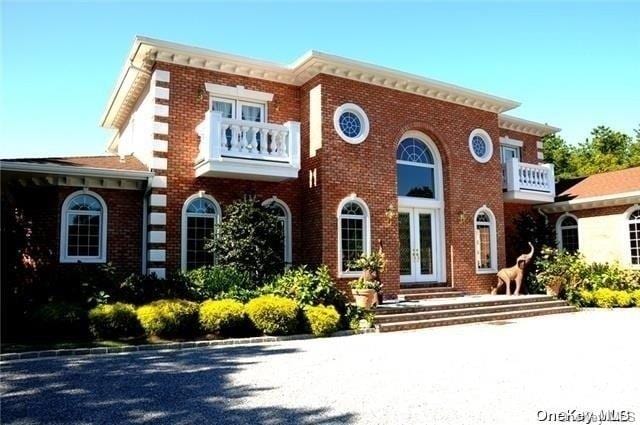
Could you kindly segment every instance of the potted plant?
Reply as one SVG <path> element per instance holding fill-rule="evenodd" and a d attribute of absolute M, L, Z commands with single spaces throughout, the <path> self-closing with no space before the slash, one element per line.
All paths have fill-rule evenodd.
<path fill-rule="evenodd" d="M 381 304 L 383 300 L 382 285 L 380 282 L 380 274 L 385 271 L 386 261 L 385 255 L 380 248 L 378 251 L 370 254 L 363 254 L 358 258 L 351 262 L 350 267 L 355 270 L 362 270 L 362 279 L 366 282 L 377 282 L 376 288 L 377 304 Z"/>
<path fill-rule="evenodd" d="M 382 286 L 380 282 L 375 280 L 367 280 L 363 276 L 349 283 L 351 288 L 354 299 L 357 306 L 362 308 L 369 309 L 378 304 L 377 294 L 380 290 Z"/>

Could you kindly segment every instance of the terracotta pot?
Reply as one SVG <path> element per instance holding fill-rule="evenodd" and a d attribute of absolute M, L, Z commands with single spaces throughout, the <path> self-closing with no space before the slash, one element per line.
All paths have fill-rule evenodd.
<path fill-rule="evenodd" d="M 370 289 L 353 289 L 352 292 L 355 302 L 358 307 L 363 308 L 369 309 L 373 307 L 377 302 L 376 290 Z"/>

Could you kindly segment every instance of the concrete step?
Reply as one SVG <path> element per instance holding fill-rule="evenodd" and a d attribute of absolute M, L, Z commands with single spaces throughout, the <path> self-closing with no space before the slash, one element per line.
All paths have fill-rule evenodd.
<path fill-rule="evenodd" d="M 427 311 L 392 314 L 375 315 L 375 323 L 407 322 L 452 317 L 471 316 L 492 313 L 498 313 L 514 311 L 519 311 L 545 308 L 560 307 L 568 305 L 562 300 L 553 300 L 548 301 L 514 304 L 502 304 L 485 306 L 454 309 L 447 309 Z"/>
<path fill-rule="evenodd" d="M 408 301 L 421 300 L 433 299 L 438 298 L 448 298 L 461 297 L 465 295 L 463 292 L 457 291 L 436 291 L 430 292 L 405 293 L 401 292 L 400 291 L 400 295 L 404 296 L 404 299 Z"/>
<path fill-rule="evenodd" d="M 468 316 L 458 316 L 432 319 L 401 322 L 384 323 L 376 324 L 375 327 L 380 332 L 386 332 L 408 330 L 442 326 L 491 321 L 504 320 L 553 314 L 568 313 L 577 311 L 574 307 L 566 305 L 565 306 L 545 308 L 536 308 L 524 310 L 511 311 L 495 313 L 479 314 Z"/>
<path fill-rule="evenodd" d="M 409 287 L 401 286 L 400 291 L 399 289 L 399 294 L 411 294 L 430 293 L 453 292 L 461 292 L 457 290 L 450 287 L 441 287 L 443 286 L 435 287 Z"/>
<path fill-rule="evenodd" d="M 411 303 L 388 306 L 383 305 L 376 308 L 375 315 L 408 313 L 430 311 L 438 310 L 455 309 L 482 307 L 500 305 L 508 305 L 532 303 L 547 301 L 555 301 L 555 297 L 544 295 L 539 296 L 506 296 L 489 299 L 476 299 L 472 296 L 468 296 L 463 299 L 457 298 L 456 301 L 449 302 L 448 300 L 437 300 L 432 304 L 419 304 L 411 305 Z"/>

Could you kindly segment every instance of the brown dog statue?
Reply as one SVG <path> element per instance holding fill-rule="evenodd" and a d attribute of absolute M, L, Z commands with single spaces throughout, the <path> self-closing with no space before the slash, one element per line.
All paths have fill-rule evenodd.
<path fill-rule="evenodd" d="M 522 282 L 524 275 L 524 269 L 531 260 L 534 253 L 534 246 L 529 242 L 529 246 L 531 247 L 531 251 L 527 254 L 520 255 L 517 259 L 516 264 L 513 266 L 508 268 L 504 268 L 498 271 L 497 276 L 498 279 L 496 287 L 492 289 L 491 294 L 495 295 L 499 289 L 503 284 L 506 285 L 506 295 L 511 295 L 511 282 L 515 280 L 516 284 L 514 295 L 519 295 Z"/>

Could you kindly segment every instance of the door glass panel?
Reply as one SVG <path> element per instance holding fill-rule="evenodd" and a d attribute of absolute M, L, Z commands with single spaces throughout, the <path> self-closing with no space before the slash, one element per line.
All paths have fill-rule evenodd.
<path fill-rule="evenodd" d="M 419 214 L 420 256 L 420 274 L 425 275 L 429 275 L 433 274 L 433 260 L 432 237 L 431 214 Z"/>
<path fill-rule="evenodd" d="M 411 275 L 411 253 L 410 220 L 410 214 L 405 212 L 398 213 L 399 227 L 399 238 L 400 246 L 399 250 L 400 264 L 400 275 Z"/>

